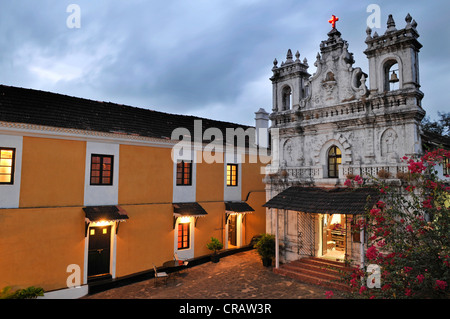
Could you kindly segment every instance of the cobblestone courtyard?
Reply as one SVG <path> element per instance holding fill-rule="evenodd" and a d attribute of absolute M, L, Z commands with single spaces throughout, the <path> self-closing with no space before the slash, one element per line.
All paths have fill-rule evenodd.
<path fill-rule="evenodd" d="M 281 276 L 273 273 L 271 268 L 263 267 L 260 259 L 255 250 L 251 250 L 221 258 L 219 263 L 207 263 L 190 268 L 178 275 L 171 276 L 166 285 L 160 280 L 155 288 L 153 279 L 148 280 L 112 289 L 84 297 L 84 299 L 326 299 L 325 291 L 331 289 L 305 284 L 290 278 Z M 338 294 L 334 291 L 336 299 Z"/>

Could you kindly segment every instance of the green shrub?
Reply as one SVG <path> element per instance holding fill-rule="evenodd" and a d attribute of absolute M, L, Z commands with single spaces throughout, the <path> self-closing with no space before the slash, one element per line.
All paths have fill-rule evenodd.
<path fill-rule="evenodd" d="M 34 299 L 38 297 L 39 296 L 43 296 L 44 294 L 44 289 L 39 287 L 35 287 L 33 286 L 15 291 L 12 291 L 11 287 L 7 286 L 0 291 L 0 299 Z"/>
<path fill-rule="evenodd" d="M 262 235 L 258 241 L 254 246 L 257 250 L 258 254 L 263 258 L 273 258 L 275 255 L 275 236 L 270 234 L 262 234 Z"/>
<path fill-rule="evenodd" d="M 207 245 L 207 248 L 212 251 L 215 255 L 217 251 L 222 249 L 223 247 L 223 245 L 217 238 L 211 237 L 211 243 L 210 241 Z"/>

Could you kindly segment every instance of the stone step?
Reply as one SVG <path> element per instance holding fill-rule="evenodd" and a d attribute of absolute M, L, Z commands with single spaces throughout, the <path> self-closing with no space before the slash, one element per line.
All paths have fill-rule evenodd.
<path fill-rule="evenodd" d="M 344 263 L 315 257 L 311 257 L 298 260 L 296 260 L 280 266 L 280 268 L 274 270 L 274 272 L 297 280 L 311 284 L 334 288 L 345 291 L 349 291 L 351 289 L 347 285 L 341 282 L 341 278 L 345 273 L 353 271 L 353 268 L 344 265 Z"/>
<path fill-rule="evenodd" d="M 304 274 L 318 278 L 324 279 L 327 280 L 339 280 L 340 278 L 339 273 L 331 271 L 327 271 L 323 269 L 319 269 L 314 267 L 302 267 L 299 265 L 286 264 L 286 265 L 281 266 L 281 268 L 290 271 Z"/>
<path fill-rule="evenodd" d="M 331 267 L 324 265 L 320 265 L 315 263 L 311 263 L 298 261 L 293 261 L 289 263 L 282 266 L 286 266 L 289 265 L 289 267 L 293 267 L 301 269 L 308 269 L 314 271 L 325 273 L 333 274 L 338 276 L 343 271 L 337 268 Z"/>
<path fill-rule="evenodd" d="M 343 291 L 350 291 L 350 288 L 346 285 L 340 283 L 333 280 L 329 280 L 319 277 L 286 269 L 282 268 L 277 268 L 279 269 L 274 269 L 274 273 L 280 274 L 280 275 L 289 277 L 302 282 L 314 285 L 331 288 Z"/>
<path fill-rule="evenodd" d="M 340 262 L 332 261 L 315 257 L 311 257 L 309 258 L 305 258 L 298 260 L 294 261 L 294 262 L 302 264 L 307 264 L 326 269 L 332 269 L 336 270 L 349 272 L 354 271 L 352 267 L 345 266 L 345 264 Z"/>

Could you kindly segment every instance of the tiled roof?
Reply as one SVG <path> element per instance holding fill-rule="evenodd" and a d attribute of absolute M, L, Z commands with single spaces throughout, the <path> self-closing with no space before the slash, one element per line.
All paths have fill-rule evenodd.
<path fill-rule="evenodd" d="M 121 133 L 156 138 L 170 139 L 174 128 L 183 127 L 189 129 L 194 139 L 194 120 L 202 120 L 202 131 L 212 127 L 220 129 L 225 138 L 226 128 L 241 128 L 245 130 L 251 126 L 242 125 L 185 115 L 172 114 L 124 105 L 107 102 L 96 101 L 43 91 L 0 85 L 0 121 L 31 124 L 47 126 L 113 133 Z"/>
<path fill-rule="evenodd" d="M 201 205 L 196 202 L 186 202 L 182 203 L 173 203 L 173 208 L 174 214 L 182 216 L 200 216 L 207 215 L 207 213 Z"/>
<path fill-rule="evenodd" d="M 379 191 L 375 189 L 365 188 L 350 189 L 346 188 L 325 189 L 313 187 L 306 187 L 292 186 L 275 196 L 262 206 L 267 207 L 297 211 L 306 213 L 337 214 L 361 214 L 365 213 L 366 209 L 373 207 L 380 197 Z"/>
<path fill-rule="evenodd" d="M 247 212 L 251 212 L 255 210 L 250 206 L 250 205 L 245 202 L 225 202 L 225 210 L 227 211 L 239 213 Z"/>
<path fill-rule="evenodd" d="M 129 218 L 126 212 L 120 206 L 116 206 L 88 206 L 83 208 L 87 219 L 92 222 L 102 221 L 103 220 L 107 221 L 116 220 L 124 220 Z"/>
<path fill-rule="evenodd" d="M 423 132 L 422 136 L 421 134 L 422 140 L 423 145 L 426 151 L 427 150 L 432 150 L 438 148 L 450 149 L 450 137 L 448 136 L 443 136 L 435 133 L 429 132 Z"/>

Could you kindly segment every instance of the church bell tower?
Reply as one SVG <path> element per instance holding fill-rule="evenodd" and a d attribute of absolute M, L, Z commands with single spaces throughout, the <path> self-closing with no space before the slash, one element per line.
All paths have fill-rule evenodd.
<path fill-rule="evenodd" d="M 376 31 L 372 36 L 372 29 L 366 28 L 367 37 L 365 41 L 367 47 L 364 52 L 369 60 L 369 72 L 370 92 L 373 94 L 383 94 L 387 92 L 398 90 L 408 91 L 415 95 L 416 103 L 420 108 L 423 94 L 420 90 L 419 69 L 419 52 L 422 46 L 417 39 L 419 35 L 416 28 L 417 24 L 408 13 L 405 19 L 406 25 L 404 29 L 397 30 L 395 22 L 392 15 L 388 15 L 387 28 L 384 34 L 380 36 Z"/>
<path fill-rule="evenodd" d="M 272 112 L 280 112 L 289 113 L 299 107 L 299 101 L 305 97 L 305 83 L 310 75 L 307 71 L 308 67 L 307 59 L 306 58 L 300 61 L 300 54 L 297 50 L 294 61 L 292 51 L 289 49 L 286 56 L 286 61 L 282 62 L 279 67 L 276 58 L 273 63 L 274 67 L 272 68 L 273 76 L 269 79 L 272 81 L 273 89 L 273 103 Z"/>

